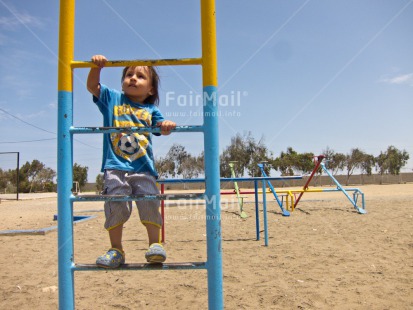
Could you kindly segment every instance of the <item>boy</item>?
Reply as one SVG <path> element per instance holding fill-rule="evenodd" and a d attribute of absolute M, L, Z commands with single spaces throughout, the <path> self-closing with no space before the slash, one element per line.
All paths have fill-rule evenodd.
<path fill-rule="evenodd" d="M 96 55 L 92 57 L 92 61 L 97 67 L 91 68 L 87 80 L 87 88 L 93 96 L 93 100 L 103 115 L 105 127 L 143 127 L 160 126 L 162 135 L 167 135 L 177 126 L 174 122 L 165 120 L 158 108 L 159 96 L 158 92 L 159 78 L 156 70 L 152 67 L 125 67 L 122 76 L 122 87 L 123 93 L 109 88 L 100 83 L 100 73 L 107 61 L 106 57 L 102 55 Z M 111 195 L 129 195 L 144 194 L 149 195 L 160 194 L 156 184 L 157 173 L 155 167 L 152 149 L 151 133 L 119 133 L 104 134 L 102 170 L 104 174 L 104 194 Z M 105 268 L 116 268 L 125 263 L 125 254 L 122 243 L 123 224 L 129 219 L 132 209 L 132 202 L 106 201 L 104 206 L 106 219 L 105 226 L 109 233 L 111 247 L 105 254 L 97 258 L 96 265 Z M 145 200 L 136 202 L 141 220 L 147 230 L 149 242 L 149 248 L 145 255 L 146 259 L 149 263 L 163 263 L 166 259 L 166 253 L 160 242 L 160 229 L 162 225 L 162 220 L 159 210 L 160 200 Z"/>

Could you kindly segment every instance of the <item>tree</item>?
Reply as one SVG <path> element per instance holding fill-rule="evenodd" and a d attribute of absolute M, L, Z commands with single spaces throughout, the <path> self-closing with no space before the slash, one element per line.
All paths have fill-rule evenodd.
<path fill-rule="evenodd" d="M 272 160 L 271 157 L 272 154 L 268 154 L 269 152 L 267 148 L 264 143 L 264 139 L 262 137 L 258 142 L 251 136 L 247 136 L 247 152 L 249 156 L 249 160 L 246 167 L 248 175 L 252 177 L 261 177 L 262 175 L 261 169 L 258 167 L 258 163 L 266 162 L 270 162 Z M 265 165 L 264 168 L 265 173 L 269 176 L 270 175 L 271 165 Z"/>
<path fill-rule="evenodd" d="M 50 168 L 46 168 L 44 164 L 37 160 L 33 160 L 31 163 L 27 162 L 19 169 L 20 191 L 25 193 L 35 191 L 39 191 L 50 190 L 53 180 L 56 175 L 56 172 Z"/>
<path fill-rule="evenodd" d="M 231 172 L 229 164 L 232 161 L 238 162 L 234 166 L 235 177 L 240 177 L 244 175 L 245 168 L 248 164 L 249 160 L 249 153 L 247 148 L 247 144 L 244 138 L 238 133 L 233 138 L 232 136 L 230 145 L 225 148 L 222 153 L 220 157 L 220 173 L 221 177 L 231 177 Z"/>
<path fill-rule="evenodd" d="M 401 151 L 397 149 L 397 148 L 393 146 L 389 146 L 385 152 L 380 152 L 380 154 L 375 158 L 376 168 L 379 172 L 381 176 L 381 180 L 380 182 L 382 185 L 382 180 L 383 174 L 388 173 L 395 175 L 399 175 L 401 168 L 404 167 L 409 159 L 409 155 L 406 150 Z"/>
<path fill-rule="evenodd" d="M 189 156 L 190 158 L 190 154 L 186 151 L 184 146 L 177 144 L 173 144 L 166 156 L 167 160 L 172 162 L 167 163 L 167 167 L 169 167 L 168 172 L 173 178 L 177 175 L 182 175 L 182 164 Z"/>
<path fill-rule="evenodd" d="M 365 153 L 357 148 L 353 148 L 355 149 L 351 149 L 350 153 L 346 157 L 346 161 L 345 165 L 347 169 L 347 174 L 346 185 L 348 185 L 350 176 L 354 173 L 355 169 L 361 169 L 364 161 L 365 161 L 366 153 Z"/>
<path fill-rule="evenodd" d="M 79 183 L 79 189 L 80 189 L 87 183 L 88 173 L 88 167 L 79 165 L 80 164 L 75 163 L 73 166 L 73 181 Z"/>
<path fill-rule="evenodd" d="M 314 168 L 314 162 L 313 164 L 314 154 L 312 153 L 304 153 L 300 154 L 295 151 L 292 147 L 288 147 L 286 152 L 281 152 L 279 157 L 274 159 L 272 162 L 273 169 L 280 171 L 282 176 L 292 176 L 298 174 L 306 174 L 311 172 Z"/>
<path fill-rule="evenodd" d="M 186 157 L 183 161 L 181 165 L 181 172 L 184 179 L 190 179 L 195 178 L 199 176 L 199 174 L 203 174 L 204 170 L 203 152 L 201 155 L 197 157 L 191 156 Z M 186 183 L 184 183 L 184 189 L 186 189 Z"/>
<path fill-rule="evenodd" d="M 375 158 L 374 156 L 369 154 L 365 154 L 363 160 L 360 167 L 361 173 L 361 182 L 363 186 L 364 184 L 364 174 L 369 175 L 373 174 L 372 173 L 372 168 L 374 167 L 375 163 Z"/>
<path fill-rule="evenodd" d="M 193 156 L 186 151 L 184 146 L 178 144 L 174 144 L 167 153 L 165 157 L 158 157 L 155 162 L 156 168 L 160 178 L 170 177 L 183 176 L 183 178 L 193 178 L 203 173 L 204 169 L 204 156 L 202 152 L 200 156 Z"/>
<path fill-rule="evenodd" d="M 331 170 L 333 175 L 337 175 L 339 171 L 340 171 L 344 170 L 346 162 L 346 155 L 342 153 L 337 153 L 333 150 L 328 147 L 324 151 L 323 149 L 323 153 L 325 157 L 325 161 L 327 162 L 326 166 Z"/>
<path fill-rule="evenodd" d="M 236 177 L 241 177 L 246 173 L 251 176 L 261 176 L 261 171 L 258 167 L 257 164 L 264 161 L 269 161 L 272 159 L 268 153 L 268 150 L 264 143 L 262 138 L 257 142 L 250 131 L 242 136 L 240 134 L 236 134 L 236 136 L 231 138 L 231 143 L 223 152 L 220 157 L 221 164 L 220 167 L 220 173 L 222 177 L 231 177 L 231 171 L 229 165 L 230 162 L 237 162 L 234 166 L 234 172 Z M 266 173 L 269 174 L 270 166 L 265 166 Z"/>
<path fill-rule="evenodd" d="M 308 174 L 313 171 L 314 167 L 314 154 L 312 153 L 303 153 L 301 154 L 297 154 L 295 161 L 293 164 L 294 169 L 300 174 Z"/>
<path fill-rule="evenodd" d="M 272 163 L 273 168 L 281 172 L 281 176 L 293 176 L 294 174 L 294 167 L 296 160 L 297 155 L 298 155 L 296 151 L 294 151 L 292 147 L 288 147 L 286 152 L 281 152 L 279 157 L 273 160 Z"/>
<path fill-rule="evenodd" d="M 56 190 L 55 185 L 53 182 L 54 177 L 56 176 L 56 172 L 53 169 L 46 167 L 39 171 L 39 172 L 36 177 L 37 185 L 38 186 L 39 186 L 41 191 L 48 191 L 46 192 L 54 191 Z"/>
<path fill-rule="evenodd" d="M 6 190 L 9 181 L 8 174 L 5 170 L 4 172 L 0 167 L 0 189 L 3 193 L 5 188 Z"/>
<path fill-rule="evenodd" d="M 160 157 L 156 158 L 155 163 L 156 169 L 158 173 L 159 177 L 159 178 L 163 178 L 174 175 L 175 171 L 175 165 L 174 161 L 169 158 L 167 156 L 165 157 Z"/>
<path fill-rule="evenodd" d="M 98 174 L 96 177 L 96 188 L 97 192 L 102 192 L 104 188 L 104 181 L 103 174 Z"/>

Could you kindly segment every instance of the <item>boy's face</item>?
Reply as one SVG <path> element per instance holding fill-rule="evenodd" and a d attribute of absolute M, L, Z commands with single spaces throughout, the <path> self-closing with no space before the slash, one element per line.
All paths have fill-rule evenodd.
<path fill-rule="evenodd" d="M 142 103 L 148 96 L 153 95 L 152 80 L 149 71 L 148 67 L 144 66 L 137 66 L 135 67 L 131 67 L 127 69 L 124 79 L 122 83 L 122 89 L 126 96 L 133 101 Z"/>

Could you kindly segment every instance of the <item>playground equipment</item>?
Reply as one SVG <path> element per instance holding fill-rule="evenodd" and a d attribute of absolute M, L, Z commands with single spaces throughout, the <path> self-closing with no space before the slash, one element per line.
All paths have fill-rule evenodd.
<path fill-rule="evenodd" d="M 236 181 L 234 181 L 234 186 L 236 194 L 238 201 L 240 212 L 240 217 L 243 218 L 247 218 L 248 216 L 244 210 L 243 212 L 243 201 L 244 197 L 241 197 L 238 185 Z M 236 163 L 236 161 L 231 161 L 229 164 L 229 165 L 231 172 L 231 177 L 234 178 L 235 178 L 234 163 Z"/>
<path fill-rule="evenodd" d="M 294 211 L 305 192 L 332 192 L 341 191 L 347 198 L 351 203 L 356 211 L 360 214 L 366 214 L 365 206 L 364 193 L 360 189 L 356 188 L 344 188 L 332 174 L 328 169 L 324 163 L 325 155 L 315 156 L 315 166 L 309 178 L 301 190 L 297 189 L 285 190 L 279 190 L 276 192 L 286 194 L 286 208 Z M 320 167 L 330 178 L 334 182 L 337 187 L 335 188 L 309 188 L 309 185 Z M 358 205 L 359 196 L 361 199 L 361 206 Z M 353 192 L 353 197 L 350 196 L 348 192 Z M 298 195 L 298 198 L 295 197 Z"/>
<path fill-rule="evenodd" d="M 260 240 L 260 228 L 259 205 L 259 201 L 258 196 L 260 192 L 258 186 L 259 181 L 263 183 L 267 180 L 270 181 L 280 181 L 287 182 L 291 180 L 295 180 L 302 179 L 302 176 L 286 176 L 282 177 L 250 177 L 228 178 L 220 178 L 220 183 L 229 182 L 233 182 L 254 181 L 254 191 L 249 193 L 254 194 L 255 203 L 256 225 L 256 240 Z M 206 179 L 200 178 L 195 178 L 193 179 L 161 179 L 157 181 L 161 186 L 161 195 L 165 193 L 165 184 L 178 183 L 204 183 Z M 161 205 L 161 212 L 162 218 L 165 218 L 165 206 L 162 200 Z M 165 222 L 163 222 L 162 233 L 162 242 L 165 241 Z M 233 192 L 221 192 L 221 194 L 236 194 Z M 266 208 L 266 204 L 264 204 L 264 208 Z M 263 213 L 266 214 L 266 212 Z"/>
<path fill-rule="evenodd" d="M 271 190 L 281 210 L 283 216 L 290 216 L 290 213 L 286 210 L 283 208 L 283 204 L 282 203 L 279 199 L 277 193 L 269 180 L 265 180 L 263 183 L 263 195 L 265 196 L 266 193 L 265 185 L 266 181 Z M 258 166 L 261 170 L 263 176 L 266 177 L 268 177 L 267 176 L 264 169 L 264 163 L 259 163 Z"/>
<path fill-rule="evenodd" d="M 74 38 L 75 0 L 60 0 L 60 7 L 58 97 L 58 213 L 59 220 L 58 231 L 58 255 L 59 309 L 74 309 L 74 273 L 80 271 L 102 270 L 94 264 L 75 264 L 73 237 L 73 203 L 81 201 L 129 201 L 155 199 L 159 200 L 170 199 L 206 199 L 207 261 L 190 263 L 146 264 L 139 263 L 122 265 L 120 269 L 135 270 L 147 270 L 158 269 L 165 270 L 198 269 L 206 269 L 208 281 L 208 303 L 209 309 L 223 309 L 223 284 L 220 209 L 219 157 L 218 136 L 217 72 L 215 13 L 215 2 L 211 0 L 201 0 L 202 57 L 186 59 L 132 60 L 112 60 L 107 62 L 106 67 L 143 66 L 200 65 L 202 69 L 203 83 L 203 125 L 197 126 L 178 126 L 173 132 L 198 132 L 204 135 L 206 189 L 205 193 L 185 195 L 155 195 L 145 196 L 141 195 L 119 196 L 97 195 L 74 195 L 71 191 L 73 179 L 73 134 L 87 134 L 121 132 L 145 132 L 160 133 L 160 128 L 148 128 L 130 127 L 126 128 L 110 127 L 73 127 L 73 69 L 80 68 L 89 68 L 94 66 L 92 62 L 84 61 L 74 61 Z"/>
<path fill-rule="evenodd" d="M 269 180 L 264 180 L 262 183 L 263 206 L 263 210 L 264 232 L 264 240 L 265 246 L 268 246 L 268 222 L 267 213 L 266 192 L 267 194 L 266 187 L 266 183 L 268 184 L 281 210 L 283 216 L 290 216 L 289 212 L 283 208 L 283 204 L 282 203 L 279 199 L 277 193 Z M 265 162 L 258 164 L 263 176 L 267 177 L 266 173 L 264 168 Z M 259 225 L 257 228 L 257 236 L 259 236 Z"/>
<path fill-rule="evenodd" d="M 315 156 L 315 166 L 309 178 L 302 189 L 275 190 L 268 178 L 262 181 L 263 208 L 264 226 L 265 246 L 268 246 L 268 232 L 267 215 L 266 184 L 268 184 L 284 216 L 288 216 L 291 214 L 283 208 L 283 200 L 279 200 L 278 194 L 285 194 L 286 200 L 286 208 L 295 211 L 294 210 L 304 193 L 309 192 L 330 192 L 341 191 L 352 204 L 355 210 L 360 214 L 366 214 L 365 205 L 364 194 L 359 188 L 344 188 L 334 177 L 322 161 L 326 157 L 323 155 Z M 310 189 L 309 184 L 320 167 L 333 181 L 336 184 L 337 188 L 320 189 Z M 264 170 L 264 163 L 258 164 L 264 177 L 267 176 Z M 257 240 L 259 240 L 259 220 L 256 221 Z M 361 196 L 361 207 L 357 205 L 359 196 Z M 258 220 L 258 208 L 256 208 L 256 217 Z M 353 192 L 353 197 L 351 197 L 347 192 Z M 297 199 L 295 199 L 296 195 L 299 195 Z M 257 193 L 257 186 L 255 189 Z"/>
<path fill-rule="evenodd" d="M 348 199 L 352 204 L 355 210 L 360 214 L 366 214 L 367 212 L 365 209 L 365 205 L 364 194 L 360 189 L 356 188 L 348 188 L 346 189 L 338 182 L 327 168 L 324 163 L 320 164 L 322 168 L 333 181 L 336 184 L 337 188 L 335 191 L 341 191 Z M 361 208 L 357 205 L 357 201 L 359 196 L 361 196 L 362 204 Z M 353 198 L 351 198 L 349 194 L 347 192 L 349 191 L 353 191 Z M 323 191 L 327 191 L 329 190 L 325 190 Z"/>

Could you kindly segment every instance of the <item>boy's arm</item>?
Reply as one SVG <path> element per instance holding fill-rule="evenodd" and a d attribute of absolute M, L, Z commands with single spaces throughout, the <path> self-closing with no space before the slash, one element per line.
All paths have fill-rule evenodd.
<path fill-rule="evenodd" d="M 176 128 L 176 123 L 172 121 L 168 120 L 163 120 L 165 121 L 159 122 L 156 125 L 161 128 L 161 134 L 164 135 L 169 135 L 171 132 L 171 130 Z"/>
<path fill-rule="evenodd" d="M 100 74 L 101 70 L 105 65 L 107 61 L 106 57 L 102 55 L 94 55 L 91 60 L 97 67 L 98 65 L 97 69 L 96 67 L 91 68 L 87 79 L 87 87 L 88 91 L 94 95 L 95 97 L 99 98 L 100 94 Z"/>

